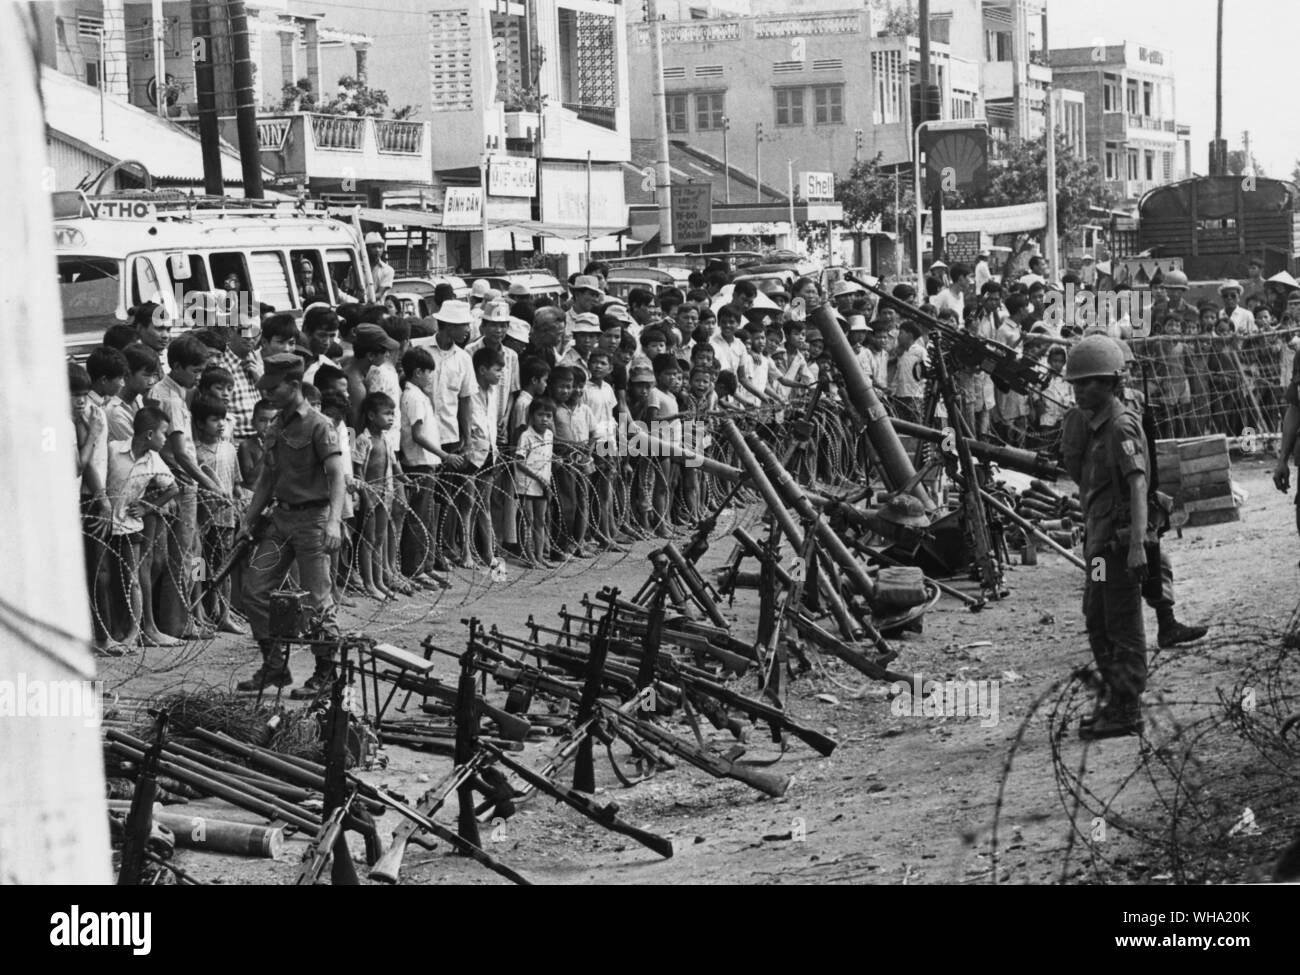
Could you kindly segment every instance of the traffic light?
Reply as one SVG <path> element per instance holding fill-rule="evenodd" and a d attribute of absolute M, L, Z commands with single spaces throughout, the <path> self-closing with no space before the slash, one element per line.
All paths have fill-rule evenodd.
<path fill-rule="evenodd" d="M 756 137 L 758 140 L 762 140 L 764 131 L 763 123 L 760 121 L 756 123 Z"/>
<path fill-rule="evenodd" d="M 854 130 L 855 134 L 855 158 L 860 156 L 865 148 L 865 134 L 863 129 L 859 128 Z"/>

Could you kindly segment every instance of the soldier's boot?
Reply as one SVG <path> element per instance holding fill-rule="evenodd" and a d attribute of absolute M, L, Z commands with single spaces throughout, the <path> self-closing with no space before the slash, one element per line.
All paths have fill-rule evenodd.
<path fill-rule="evenodd" d="M 287 662 L 287 655 L 282 647 L 274 640 L 258 640 L 262 658 L 262 664 L 249 679 L 239 682 L 235 687 L 240 691 L 254 691 L 260 693 L 268 687 L 282 688 L 291 684 L 292 679 Z"/>
<path fill-rule="evenodd" d="M 335 666 L 331 657 L 326 656 L 316 656 L 315 672 L 302 686 L 291 691 L 290 698 L 297 700 L 307 700 L 314 699 L 330 690 L 336 675 Z"/>
<path fill-rule="evenodd" d="M 1140 734 L 1144 729 L 1144 722 L 1141 712 L 1140 701 L 1134 698 L 1120 700 L 1113 698 L 1100 712 L 1090 724 L 1080 726 L 1079 735 L 1080 740 L 1096 740 Z"/>
<path fill-rule="evenodd" d="M 1167 648 L 1196 641 L 1207 635 L 1209 629 L 1205 626 L 1190 626 L 1177 621 L 1170 612 L 1167 620 L 1163 619 L 1159 621 L 1158 636 L 1158 647 Z"/>

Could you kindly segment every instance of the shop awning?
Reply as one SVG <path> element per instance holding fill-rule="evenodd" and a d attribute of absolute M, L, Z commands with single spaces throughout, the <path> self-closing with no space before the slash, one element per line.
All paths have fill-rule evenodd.
<path fill-rule="evenodd" d="M 490 219 L 488 224 L 491 229 L 515 233 L 522 236 L 537 236 L 568 240 L 584 239 L 589 235 L 585 225 L 577 225 L 553 224 L 540 221 L 512 219 Z M 590 235 L 593 240 L 605 237 L 625 235 L 629 232 L 627 226 L 614 227 L 593 225 L 590 229 Z"/>
<path fill-rule="evenodd" d="M 329 211 L 331 216 L 346 219 L 356 216 L 363 221 L 382 224 L 386 226 L 409 226 L 447 232 L 454 230 L 474 230 L 478 227 L 444 227 L 442 223 L 442 214 L 427 211 L 407 210 L 392 208 L 371 208 L 355 206 L 356 207 L 331 207 Z"/>

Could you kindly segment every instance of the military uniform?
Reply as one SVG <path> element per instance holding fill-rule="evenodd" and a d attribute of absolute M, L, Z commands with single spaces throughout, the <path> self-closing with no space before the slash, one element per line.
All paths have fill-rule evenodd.
<path fill-rule="evenodd" d="M 270 527 L 259 543 L 246 576 L 246 610 L 255 638 L 269 638 L 267 615 L 271 590 L 278 584 L 291 564 L 297 561 L 302 586 L 310 593 L 312 608 L 320 618 L 332 624 L 334 615 L 329 555 L 323 546 L 329 506 L 329 486 L 324 464 L 326 458 L 342 454 L 337 433 L 331 421 L 304 401 L 291 415 L 276 417 L 267 432 L 264 462 L 273 481 L 272 493 L 276 503 L 270 514 Z"/>
<path fill-rule="evenodd" d="M 331 490 L 325 461 L 342 453 L 334 423 L 302 400 L 295 409 L 282 411 L 269 427 L 265 440 L 264 475 L 270 479 L 269 528 L 259 541 L 244 575 L 244 610 L 266 660 L 265 671 L 277 678 L 280 686 L 289 681 L 286 663 L 270 632 L 268 616 L 271 593 L 281 584 L 291 565 L 297 564 L 299 584 L 307 591 L 312 612 L 323 632 L 335 632 L 335 607 L 332 595 L 331 556 L 326 546 Z M 268 362 L 267 374 L 258 386 L 270 389 L 283 378 L 301 378 L 301 359 L 294 367 L 287 356 L 275 358 L 285 358 L 288 368 L 271 368 L 279 363 Z M 330 668 L 331 648 L 324 646 L 315 648 L 318 676 Z"/>
<path fill-rule="evenodd" d="M 1085 561 L 1087 566 L 1083 607 L 1090 645 L 1099 669 L 1117 703 L 1136 704 L 1146 684 L 1146 648 L 1140 585 L 1127 570 L 1128 534 L 1132 519 L 1129 495 L 1129 479 L 1136 474 L 1145 475 L 1148 468 L 1147 447 L 1139 419 L 1118 399 L 1114 399 L 1085 421 L 1086 438 L 1078 461 L 1080 493 L 1085 519 Z"/>

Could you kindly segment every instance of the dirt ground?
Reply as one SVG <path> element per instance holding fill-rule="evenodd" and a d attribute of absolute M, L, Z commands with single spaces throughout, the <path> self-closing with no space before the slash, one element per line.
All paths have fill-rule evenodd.
<path fill-rule="evenodd" d="M 599 799 L 616 801 L 625 820 L 675 840 L 676 855 L 666 860 L 546 799 L 530 801 L 505 825 L 483 828 L 485 849 L 536 883 L 1143 883 L 1251 879 L 1261 876 L 1296 822 L 1284 810 L 1297 809 L 1294 768 L 1280 767 L 1268 781 L 1253 777 L 1258 762 L 1226 726 L 1223 698 L 1232 698 L 1274 649 L 1297 601 L 1293 503 L 1272 488 L 1270 459 L 1256 457 L 1234 465 L 1234 481 L 1249 493 L 1239 522 L 1171 533 L 1165 542 L 1175 567 L 1179 618 L 1213 627 L 1202 643 L 1154 654 L 1146 736 L 1084 745 L 1059 728 L 1090 705 L 1087 693 L 1068 675 L 1089 660 L 1080 607 L 1083 576 L 1061 557 L 1043 552 L 1037 565 L 1008 571 L 1009 597 L 974 614 L 947 596 L 925 616 L 924 632 L 898 641 L 893 670 L 928 678 L 998 681 L 998 719 L 895 716 L 884 684 L 873 683 L 829 656 L 792 685 L 789 710 L 840 741 L 833 755 L 822 759 L 797 741 L 775 767 L 793 778 L 784 799 L 768 799 L 735 782 L 712 779 L 686 765 L 625 790 L 598 759 Z M 442 598 L 409 597 L 383 607 L 363 601 L 345 611 L 341 624 L 415 651 L 425 636 L 451 650 L 463 647 L 469 615 L 522 637 L 529 614 L 558 626 L 556 611 L 607 584 L 634 593 L 649 572 L 647 541 L 627 555 L 575 563 L 550 573 L 513 569 L 505 583 L 462 574 Z M 251 642 L 228 637 L 204 646 L 107 662 L 105 677 L 120 694 L 143 696 L 204 686 L 229 687 L 253 668 Z M 298 836 L 274 862 L 179 850 L 176 863 L 202 880 L 230 884 L 290 882 L 307 839 Z M 409 847 L 402 882 L 496 884 L 503 879 L 439 845 L 433 852 Z M 387 769 L 365 773 L 368 780 L 414 798 L 450 768 L 450 759 L 389 745 Z M 759 607 L 755 590 L 740 590 L 727 614 L 741 639 L 754 634 Z M 1268 672 L 1280 679 L 1259 690 L 1275 709 L 1294 703 L 1286 659 Z M 747 758 L 778 757 L 765 729 L 754 728 Z M 248 822 L 254 818 L 219 802 L 178 807 Z M 719 565 L 730 551 L 726 521 L 701 567 Z M 1258 823 L 1225 835 L 1253 798 Z M 529 743 L 521 759 L 537 765 L 550 743 Z M 299 681 L 311 670 L 304 650 L 291 660 Z M 756 509 L 736 514 L 742 524 L 757 524 Z M 1155 619 L 1148 610 L 1148 644 L 1155 648 Z M 454 662 L 447 659 L 441 675 L 453 679 Z M 713 741 L 725 748 L 731 737 L 717 732 Z M 381 820 L 385 837 L 397 816 Z"/>

